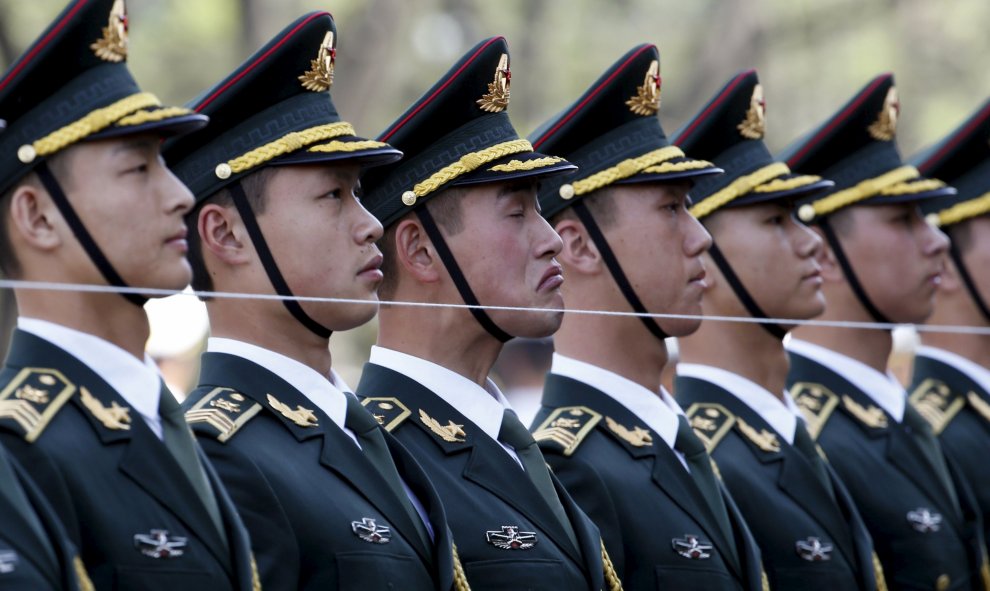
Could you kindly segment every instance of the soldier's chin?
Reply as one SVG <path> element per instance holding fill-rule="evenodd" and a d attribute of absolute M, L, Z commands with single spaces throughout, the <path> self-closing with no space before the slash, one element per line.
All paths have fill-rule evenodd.
<path fill-rule="evenodd" d="M 555 310 L 538 310 L 540 311 L 510 312 L 511 316 L 500 322 L 493 316 L 493 321 L 503 330 L 514 337 L 525 338 L 542 338 L 552 335 L 559 329 L 563 319 L 563 312 Z"/>

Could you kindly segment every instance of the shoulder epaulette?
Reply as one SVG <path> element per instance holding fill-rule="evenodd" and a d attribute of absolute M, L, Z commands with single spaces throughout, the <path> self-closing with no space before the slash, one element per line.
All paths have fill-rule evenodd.
<path fill-rule="evenodd" d="M 797 382 L 791 388 L 789 393 L 800 408 L 807 424 L 807 429 L 812 439 L 817 440 L 825 425 L 840 401 L 838 396 L 822 384 L 807 382 Z"/>
<path fill-rule="evenodd" d="M 977 392 L 970 391 L 967 395 L 967 399 L 969 402 L 971 407 L 986 420 L 990 423 L 990 403 L 986 402 Z"/>
<path fill-rule="evenodd" d="M 362 399 L 361 403 L 373 416 L 376 420 L 386 431 L 391 432 L 412 415 L 411 410 L 399 400 L 393 397 L 375 397 Z"/>
<path fill-rule="evenodd" d="M 225 443 L 249 421 L 262 410 L 262 405 L 250 400 L 242 394 L 230 388 L 216 387 L 192 406 L 185 414 L 186 421 L 194 431 L 214 436 L 220 443 Z"/>
<path fill-rule="evenodd" d="M 960 393 L 955 393 L 943 382 L 937 379 L 929 378 L 920 383 L 909 396 L 909 401 L 919 413 L 931 426 L 935 435 L 939 435 L 955 417 L 966 404 L 966 398 Z"/>
<path fill-rule="evenodd" d="M 571 456 L 586 437 L 602 419 L 601 414 L 585 406 L 571 406 L 556 408 L 538 427 L 533 433 L 534 440 L 542 444 L 550 444 L 559 448 L 561 453 L 565 456 Z"/>
<path fill-rule="evenodd" d="M 694 403 L 686 410 L 686 414 L 695 433 L 704 444 L 708 453 L 712 454 L 720 442 L 736 423 L 736 417 L 722 405 L 714 403 Z"/>
<path fill-rule="evenodd" d="M 21 434 L 27 442 L 34 442 L 41 434 L 53 418 L 76 391 L 76 387 L 59 370 L 43 368 L 22 368 L 0 392 L 0 426 L 6 426 Z"/>

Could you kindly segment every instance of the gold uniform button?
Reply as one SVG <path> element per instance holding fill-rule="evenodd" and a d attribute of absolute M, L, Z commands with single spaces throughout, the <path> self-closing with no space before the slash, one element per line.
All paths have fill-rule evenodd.
<path fill-rule="evenodd" d="M 565 184 L 560 187 L 559 192 L 560 197 L 565 200 L 568 200 L 574 197 L 575 191 L 573 185 L 569 184 Z"/>
<path fill-rule="evenodd" d="M 221 163 L 216 166 L 215 170 L 215 174 L 219 179 L 224 180 L 228 179 L 232 174 L 232 170 L 228 163 Z"/>
<path fill-rule="evenodd" d="M 816 213 L 813 205 L 809 204 L 803 204 L 798 210 L 798 216 L 801 221 L 807 223 L 812 221 L 815 217 Z"/>
<path fill-rule="evenodd" d="M 29 144 L 25 144 L 20 147 L 17 151 L 17 156 L 20 161 L 25 164 L 31 163 L 36 157 L 37 153 L 34 147 Z"/>
<path fill-rule="evenodd" d="M 936 585 L 935 589 L 938 591 L 945 591 L 949 589 L 951 582 L 951 578 L 946 574 L 941 574 L 936 580 Z"/>
<path fill-rule="evenodd" d="M 417 194 L 413 191 L 407 191 L 402 194 L 401 201 L 407 206 L 414 206 L 417 200 Z"/>

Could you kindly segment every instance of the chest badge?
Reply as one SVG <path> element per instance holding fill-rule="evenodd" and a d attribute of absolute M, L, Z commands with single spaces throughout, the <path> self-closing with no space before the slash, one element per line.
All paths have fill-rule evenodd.
<path fill-rule="evenodd" d="M 822 543 L 820 539 L 816 537 L 809 537 L 804 540 L 800 540 L 796 542 L 796 549 L 797 553 L 801 558 L 810 562 L 819 562 L 831 560 L 831 555 L 833 548 L 832 544 Z"/>
<path fill-rule="evenodd" d="M 135 548 L 139 550 L 143 555 L 153 558 L 160 559 L 165 559 L 178 558 L 184 554 L 187 543 L 187 538 L 179 536 L 170 536 L 168 531 L 163 529 L 153 529 L 147 534 L 136 534 L 134 537 Z"/>
<path fill-rule="evenodd" d="M 500 530 L 491 530 L 486 532 L 486 540 L 495 547 L 506 550 L 526 550 L 535 546 L 537 542 L 537 537 L 535 532 L 520 532 L 518 526 L 501 526 Z"/>
<path fill-rule="evenodd" d="M 676 538 L 672 539 L 672 547 L 680 556 L 694 560 L 702 560 L 710 558 L 713 545 L 709 542 L 700 540 L 696 535 L 685 534 L 684 538 Z"/>
<path fill-rule="evenodd" d="M 938 513 L 925 508 L 919 508 L 907 513 L 907 520 L 914 530 L 923 533 L 938 532 L 941 528 L 942 516 Z"/>
<path fill-rule="evenodd" d="M 391 532 L 389 528 L 385 526 L 378 525 L 375 519 L 365 517 L 358 521 L 351 522 L 352 532 L 363 541 L 376 544 L 385 544 L 389 542 L 391 538 Z"/>

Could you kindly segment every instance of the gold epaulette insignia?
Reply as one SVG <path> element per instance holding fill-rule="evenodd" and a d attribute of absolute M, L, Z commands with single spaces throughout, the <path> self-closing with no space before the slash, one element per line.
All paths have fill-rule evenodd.
<path fill-rule="evenodd" d="M 557 445 L 564 456 L 571 456 L 579 445 L 602 419 L 601 414 L 585 406 L 570 406 L 555 409 L 538 427 L 533 433 L 534 440 L 541 443 L 551 443 Z"/>
<path fill-rule="evenodd" d="M 254 402 L 248 402 L 244 395 L 230 388 L 217 387 L 194 404 L 185 414 L 186 422 L 195 430 L 202 431 L 204 427 L 209 427 L 215 430 L 216 437 L 219 442 L 225 443 L 252 418 L 262 410 L 262 406 Z"/>
<path fill-rule="evenodd" d="M 986 420 L 990 422 L 990 403 L 984 400 L 980 395 L 975 392 L 970 391 L 967 395 L 967 399 L 971 407 Z M 990 587 L 988 587 L 988 591 L 990 591 Z"/>
<path fill-rule="evenodd" d="M 496 69 L 493 81 L 488 84 L 488 91 L 479 99 L 476 102 L 483 111 L 494 113 L 504 111 L 508 106 L 510 98 L 510 94 L 511 72 L 509 66 L 509 56 L 506 54 L 502 54 Z"/>
<path fill-rule="evenodd" d="M 923 381 L 909 396 L 909 401 L 919 413 L 931 426 L 935 435 L 940 434 L 966 404 L 965 397 L 954 393 L 944 382 L 930 378 Z"/>
<path fill-rule="evenodd" d="M 764 568 L 761 565 L 761 587 L 762 591 L 772 591 L 770 586 L 768 577 Z"/>
<path fill-rule="evenodd" d="M 736 425 L 742 434 L 754 444 L 762 451 L 770 453 L 775 453 L 781 450 L 780 444 L 776 434 L 764 429 L 758 430 L 747 423 L 740 417 L 737 417 Z"/>
<path fill-rule="evenodd" d="M 73 559 L 73 565 L 78 585 L 80 591 L 94 591 L 95 587 L 90 578 L 84 564 L 79 556 L 77 554 Z"/>
<path fill-rule="evenodd" d="M 438 421 L 427 414 L 423 409 L 419 409 L 419 415 L 421 422 L 444 441 L 451 443 L 460 443 L 465 441 L 466 435 L 461 424 L 455 424 L 452 420 L 448 420 L 448 425 L 443 425 Z"/>
<path fill-rule="evenodd" d="M 363 399 L 361 403 L 372 415 L 376 420 L 386 431 L 391 432 L 407 419 L 412 414 L 410 409 L 395 397 L 374 397 Z"/>
<path fill-rule="evenodd" d="M 315 427 L 319 425 L 318 420 L 313 410 L 305 408 L 298 404 L 294 410 L 288 405 L 280 401 L 271 394 L 267 394 L 267 399 L 270 406 L 295 424 L 301 427 Z"/>
<path fill-rule="evenodd" d="M 694 403 L 685 411 L 695 433 L 704 444 L 707 451 L 710 455 L 736 422 L 737 418 L 722 405 L 713 403 Z"/>
<path fill-rule="evenodd" d="M 876 586 L 877 591 L 888 591 L 888 590 L 882 565 L 877 554 L 873 551 L 872 556 L 873 568 L 875 576 Z M 989 587 L 987 591 L 990 591 Z"/>
<path fill-rule="evenodd" d="M 37 439 L 54 416 L 73 395 L 76 391 L 76 387 L 59 370 L 39 368 L 23 368 L 0 392 L 0 424 L 12 424 L 17 426 L 27 442 L 33 442 Z"/>
<path fill-rule="evenodd" d="M 85 386 L 80 387 L 80 395 L 82 403 L 99 422 L 108 429 L 115 430 L 130 430 L 131 420 L 129 407 L 119 405 L 116 401 L 111 401 L 111 406 L 105 406 L 94 396 L 89 391 Z"/>
<path fill-rule="evenodd" d="M 847 395 L 843 395 L 842 400 L 846 410 L 862 423 L 872 428 L 886 428 L 888 424 L 887 418 L 882 409 L 871 404 L 868 408 L 861 405 Z"/>
<path fill-rule="evenodd" d="M 652 435 L 648 430 L 638 426 L 629 429 L 613 420 L 612 418 L 605 416 L 606 424 L 611 431 L 631 445 L 637 447 L 652 446 L 653 442 Z"/>
<path fill-rule="evenodd" d="M 826 423 L 839 403 L 839 397 L 826 387 L 818 383 L 802 382 L 797 382 L 791 388 L 789 392 L 792 397 L 801 410 L 806 421 L 809 434 L 813 440 L 817 440 Z"/>

